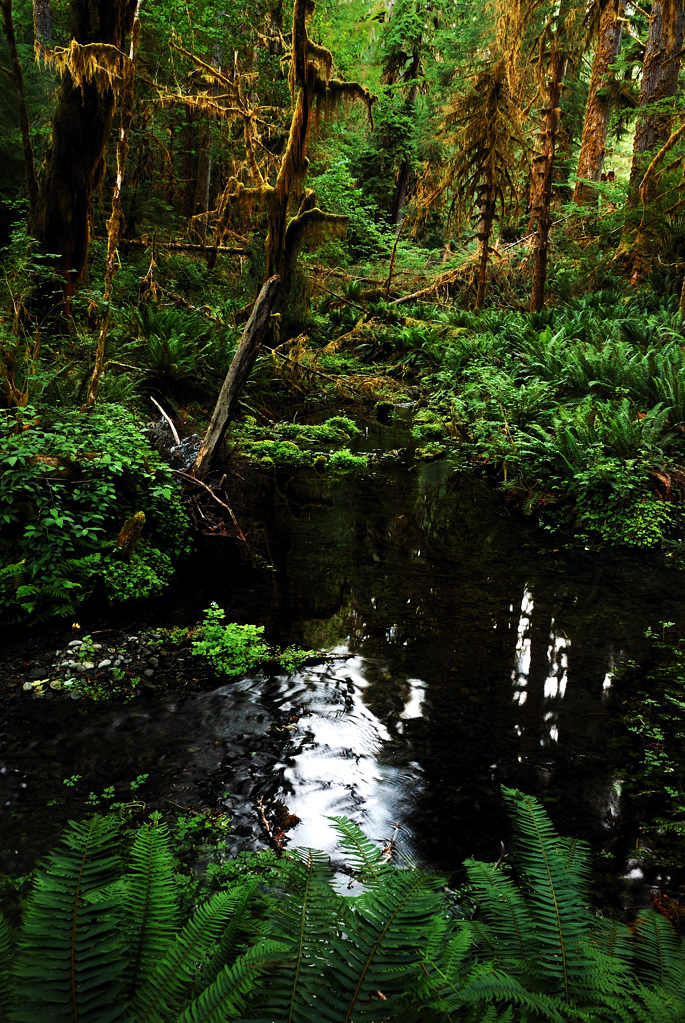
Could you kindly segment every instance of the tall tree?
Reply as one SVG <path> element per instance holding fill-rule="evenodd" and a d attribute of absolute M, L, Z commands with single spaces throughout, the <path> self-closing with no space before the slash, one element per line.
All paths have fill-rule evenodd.
<path fill-rule="evenodd" d="M 23 148 L 26 183 L 29 200 L 30 210 L 34 210 L 37 200 L 37 185 L 35 171 L 33 147 L 31 138 L 29 120 L 25 96 L 23 70 L 19 59 L 16 42 L 12 9 L 12 0 L 0 0 L 0 10 L 2 17 L 3 29 L 8 45 L 11 63 L 11 72 L 17 99 L 17 109 Z"/>
<path fill-rule="evenodd" d="M 589 182 L 599 182 L 603 168 L 611 104 L 611 95 L 607 87 L 610 79 L 610 67 L 619 55 L 625 20 L 625 0 L 605 0 L 600 6 L 596 32 L 596 44 L 585 112 L 574 194 L 574 202 L 581 204 L 596 203 L 597 191 Z"/>
<path fill-rule="evenodd" d="M 57 257 L 56 268 L 64 282 L 64 292 L 67 303 L 85 274 L 89 246 L 92 196 L 102 177 L 106 145 L 111 129 L 117 90 L 124 78 L 124 64 L 127 58 L 122 49 L 132 26 L 136 5 L 135 0 L 70 0 L 71 43 L 68 47 L 42 51 L 42 55 L 60 71 L 62 80 L 52 121 L 51 141 L 41 175 L 36 203 L 31 218 L 30 226 L 43 251 Z"/>
<path fill-rule="evenodd" d="M 479 246 L 476 281 L 476 308 L 481 308 L 486 294 L 488 261 L 491 250 L 490 243 L 496 212 L 504 213 L 515 203 L 517 196 L 517 174 L 525 154 L 520 106 L 512 93 L 512 80 L 507 71 L 507 59 L 501 59 L 482 68 L 472 79 L 466 91 L 457 94 L 448 107 L 445 115 L 443 138 L 448 155 L 436 171 L 428 173 L 423 186 L 422 208 L 430 210 L 443 194 L 449 196 L 449 211 L 459 227 L 476 212 L 478 217 L 477 236 Z"/>
<path fill-rule="evenodd" d="M 643 63 L 638 116 L 635 133 L 630 180 L 630 200 L 636 202 L 638 198 L 638 189 L 647 166 L 656 148 L 661 146 L 669 138 L 673 119 L 674 99 L 677 93 L 685 23 L 685 0 L 653 0 Z"/>
<path fill-rule="evenodd" d="M 544 303 L 547 270 L 554 168 L 561 111 L 561 97 L 564 80 L 578 42 L 578 7 L 574 0 L 561 0 L 547 16 L 539 41 L 539 56 L 537 67 L 540 94 L 542 102 L 542 119 L 537 150 L 533 156 L 530 195 L 530 229 L 533 236 L 533 254 L 534 260 L 530 304 L 531 311 L 539 311 Z"/>
<path fill-rule="evenodd" d="M 218 400 L 206 435 L 194 465 L 194 472 L 199 476 L 207 474 L 237 403 L 238 396 L 249 374 L 268 326 L 270 312 L 280 291 L 280 306 L 286 326 L 293 311 L 294 271 L 298 253 L 307 235 L 345 224 L 345 218 L 327 213 L 318 208 L 314 191 L 303 187 L 309 163 L 307 153 L 315 110 L 331 111 L 344 101 L 362 100 L 371 116 L 372 98 L 366 88 L 357 83 L 332 78 L 333 56 L 329 50 L 309 39 L 308 21 L 314 10 L 313 0 L 295 0 L 292 19 L 289 82 L 293 106 L 287 143 L 281 158 L 275 183 L 268 182 L 257 158 L 260 116 L 243 94 L 239 77 L 231 79 L 204 64 L 209 80 L 224 84 L 230 117 L 237 111 L 242 120 L 247 159 L 246 166 L 256 183 L 247 187 L 235 178 L 229 180 L 221 202 L 217 227 L 217 244 L 221 239 L 232 214 L 241 208 L 265 210 L 267 223 L 266 258 L 267 279 L 258 296 Z"/>
<path fill-rule="evenodd" d="M 681 61 L 685 20 L 685 0 L 654 0 L 651 13 L 643 63 L 638 116 L 635 134 L 629 187 L 628 206 L 634 213 L 633 219 L 628 215 L 618 255 L 627 254 L 627 263 L 634 284 L 646 275 L 651 265 L 654 246 L 658 241 L 654 211 L 651 207 L 657 197 L 657 175 L 646 173 L 657 150 L 667 144 L 672 130 Z M 640 217 L 639 225 L 635 233 L 634 226 L 638 210 Z"/>

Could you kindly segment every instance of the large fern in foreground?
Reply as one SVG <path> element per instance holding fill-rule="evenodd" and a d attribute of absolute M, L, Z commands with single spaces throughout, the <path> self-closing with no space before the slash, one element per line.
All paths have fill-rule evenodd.
<path fill-rule="evenodd" d="M 585 1020 L 589 1023 L 685 1021 L 683 945 L 668 921 L 656 913 L 641 913 L 632 929 L 616 922 L 595 919 L 587 903 L 587 853 L 583 846 L 558 837 L 540 803 L 516 791 L 504 791 L 514 824 L 514 842 L 507 867 L 470 861 L 465 865 L 479 910 L 467 920 L 443 893 L 441 880 L 419 869 L 398 869 L 348 820 L 335 821 L 355 881 L 354 894 L 340 891 L 327 858 L 313 851 L 284 855 L 268 879 L 250 875 L 196 907 L 185 922 L 181 919 L 178 877 L 165 828 L 155 824 L 140 829 L 124 844 L 113 821 L 100 818 L 69 826 L 61 844 L 38 872 L 15 948 L 7 927 L 0 921 L 0 1018 L 25 1023 L 125 1020 L 135 1023 L 363 1023 L 455 1021 L 485 1023 Z M 129 848 L 126 864 L 117 855 L 126 843 Z"/>

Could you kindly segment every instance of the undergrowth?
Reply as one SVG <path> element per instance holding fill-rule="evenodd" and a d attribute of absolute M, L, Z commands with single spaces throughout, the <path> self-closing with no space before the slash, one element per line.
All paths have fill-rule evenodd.
<path fill-rule="evenodd" d="M 189 549 L 189 527 L 176 483 L 170 471 L 148 444 L 137 419 L 119 405 L 102 405 L 89 415 L 71 409 L 26 407 L 0 412 L 0 594 L 7 620 L 70 615 L 89 597 L 98 596 L 114 603 L 161 593 L 172 577 L 174 561 Z"/>
<path fill-rule="evenodd" d="M 38 870 L 17 930 L 0 918 L 0 1012 L 15 1023 L 76 1019 L 84 1023 L 112 1020 L 224 1023 L 229 1020 L 296 1020 L 320 1023 L 459 1020 L 468 1023 L 530 1023 L 534 1020 L 645 1021 L 684 1019 L 682 942 L 667 918 L 653 911 L 641 911 L 632 927 L 593 915 L 587 902 L 588 854 L 584 844 L 558 837 L 540 803 L 516 791 L 503 790 L 514 823 L 514 839 L 507 864 L 466 861 L 470 897 L 462 905 L 437 877 L 412 866 L 399 868 L 348 819 L 334 818 L 349 873 L 348 892 L 340 893 L 328 858 L 313 850 L 285 854 L 265 865 L 247 862 L 203 900 L 184 901 L 169 831 L 158 817 L 122 836 L 120 822 L 108 815 L 70 824 L 59 845 Z"/>

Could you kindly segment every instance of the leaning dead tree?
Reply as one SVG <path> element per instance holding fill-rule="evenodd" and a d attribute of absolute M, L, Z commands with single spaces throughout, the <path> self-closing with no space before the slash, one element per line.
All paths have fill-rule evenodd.
<path fill-rule="evenodd" d="M 193 467 L 194 474 L 198 477 L 206 475 L 235 411 L 239 396 L 255 362 L 259 349 L 268 329 L 270 316 L 277 296 L 280 282 L 278 276 L 274 275 L 264 283 L 257 298 L 219 395 L 207 430 Z"/>

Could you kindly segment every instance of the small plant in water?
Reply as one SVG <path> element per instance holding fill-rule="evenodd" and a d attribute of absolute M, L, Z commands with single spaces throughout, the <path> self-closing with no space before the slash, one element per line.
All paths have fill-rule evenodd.
<path fill-rule="evenodd" d="M 205 618 L 196 632 L 192 645 L 192 654 L 206 658 L 218 673 L 230 678 L 239 677 L 267 662 L 278 662 L 285 671 L 291 672 L 299 668 L 305 660 L 315 655 L 315 651 L 289 646 L 280 652 L 268 644 L 264 638 L 264 626 L 248 624 L 225 623 L 226 612 L 213 602 L 205 613 Z"/>
<path fill-rule="evenodd" d="M 263 638 L 264 627 L 247 624 L 225 623 L 225 611 L 213 602 L 205 613 L 205 617 L 192 646 L 193 654 L 205 657 L 216 671 L 228 677 L 237 677 L 256 667 L 271 657 L 271 649 Z"/>

